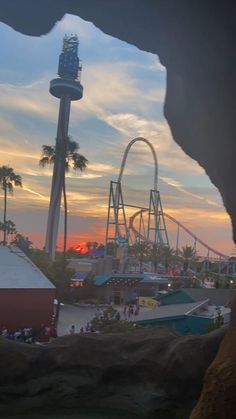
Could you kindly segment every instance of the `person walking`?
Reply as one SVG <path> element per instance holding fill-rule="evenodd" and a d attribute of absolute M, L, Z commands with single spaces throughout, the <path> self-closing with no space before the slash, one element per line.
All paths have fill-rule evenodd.
<path fill-rule="evenodd" d="M 90 332 L 90 325 L 89 321 L 86 325 L 85 331 L 88 332 Z"/>
<path fill-rule="evenodd" d="M 74 335 L 75 333 L 75 325 L 72 325 L 69 331 L 70 336 L 71 335 Z"/>
<path fill-rule="evenodd" d="M 118 322 L 120 319 L 120 314 L 118 310 L 115 317 Z"/>

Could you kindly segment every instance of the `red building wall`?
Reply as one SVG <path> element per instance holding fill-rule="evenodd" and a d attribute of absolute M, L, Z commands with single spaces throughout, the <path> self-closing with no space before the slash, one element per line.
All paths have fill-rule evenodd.
<path fill-rule="evenodd" d="M 3 327 L 14 330 L 20 327 L 39 328 L 42 324 L 46 325 L 51 324 L 51 321 L 53 313 L 53 303 L 55 296 L 55 288 L 50 289 L 0 289 L 0 328 L 2 331 Z"/>

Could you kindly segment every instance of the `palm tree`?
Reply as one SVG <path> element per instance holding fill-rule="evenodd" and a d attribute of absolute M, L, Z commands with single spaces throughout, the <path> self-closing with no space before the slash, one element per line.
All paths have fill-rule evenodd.
<path fill-rule="evenodd" d="M 157 243 L 153 243 L 149 248 L 149 256 L 151 260 L 154 267 L 154 272 L 157 272 L 157 268 L 158 264 L 161 260 L 161 255 L 160 246 L 157 245 Z"/>
<path fill-rule="evenodd" d="M 71 137 L 67 137 L 65 144 L 65 157 L 64 168 L 65 170 L 63 176 L 63 190 L 64 212 L 64 236 L 63 253 L 65 256 L 67 244 L 67 215 L 68 211 L 67 206 L 67 201 L 65 179 L 65 173 L 69 172 L 71 166 L 72 164 L 73 169 L 83 171 L 87 168 L 88 160 L 84 156 L 78 153 L 80 147 L 78 143 L 72 140 Z M 56 146 L 42 145 L 42 155 L 39 164 L 43 167 L 54 164 L 55 160 L 55 156 Z"/>
<path fill-rule="evenodd" d="M 168 246 L 164 246 L 156 243 L 150 243 L 149 246 L 149 253 L 148 255 L 152 263 L 154 268 L 154 272 L 157 272 L 157 269 L 158 263 L 162 263 L 165 267 L 167 269 L 170 264 L 176 261 L 176 251 Z"/>
<path fill-rule="evenodd" d="M 181 259 L 183 260 L 183 268 L 185 272 L 186 272 L 189 266 L 190 261 L 194 260 L 196 257 L 196 251 L 194 247 L 186 245 L 187 246 L 183 246 L 181 251 L 180 252 Z"/>
<path fill-rule="evenodd" d="M 30 252 L 33 243 L 34 242 L 30 241 L 28 237 L 16 232 L 14 239 L 12 240 L 10 244 L 19 247 L 28 257 Z"/>
<path fill-rule="evenodd" d="M 162 263 L 164 264 L 166 269 L 168 268 L 170 264 L 176 261 L 176 253 L 175 249 L 172 248 L 168 246 L 161 246 L 160 251 Z"/>
<path fill-rule="evenodd" d="M 130 249 L 131 254 L 134 254 L 137 258 L 139 261 L 139 267 L 140 273 L 142 272 L 142 268 L 145 257 L 149 255 L 150 250 L 150 246 L 148 242 L 142 241 L 144 242 L 137 242 L 132 245 Z"/>
<path fill-rule="evenodd" d="M 92 241 L 91 243 L 90 241 L 86 243 L 87 251 L 88 252 L 90 252 L 90 250 L 92 246 Z"/>
<path fill-rule="evenodd" d="M 3 230 L 4 235 L 3 244 L 6 245 L 6 233 L 7 235 L 6 226 L 7 203 L 7 194 L 13 194 L 14 185 L 16 187 L 22 187 L 22 180 L 21 176 L 14 173 L 13 168 L 11 168 L 7 166 L 3 166 L 1 167 L 0 168 L 0 185 L 4 192 L 4 213 L 3 218 L 4 232 Z"/>
<path fill-rule="evenodd" d="M 5 225 L 3 224 L 5 223 L 0 222 L 0 230 L 4 232 L 5 230 L 6 232 L 6 241 L 8 244 L 9 238 L 9 236 L 14 236 L 12 235 L 17 233 L 17 232 L 15 223 L 11 220 L 6 220 Z"/>

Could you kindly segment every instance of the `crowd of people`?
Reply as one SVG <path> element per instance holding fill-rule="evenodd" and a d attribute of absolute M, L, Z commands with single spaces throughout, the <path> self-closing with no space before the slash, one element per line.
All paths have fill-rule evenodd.
<path fill-rule="evenodd" d="M 15 330 L 10 330 L 4 327 L 1 332 L 1 336 L 9 340 L 17 341 L 18 342 L 27 343 L 31 344 L 36 342 L 36 335 L 33 329 L 31 328 L 18 328 Z"/>
<path fill-rule="evenodd" d="M 9 340 L 24 343 L 31 344 L 50 341 L 52 338 L 56 338 L 57 337 L 57 333 L 56 329 L 54 325 L 44 325 L 42 324 L 40 329 L 38 330 L 31 328 L 18 328 L 14 330 L 6 329 L 8 328 L 4 327 L 3 328 L 1 332 L 1 336 Z"/>
<path fill-rule="evenodd" d="M 118 321 L 122 320 L 125 321 L 133 321 L 133 320 L 140 312 L 140 306 L 138 301 L 134 304 L 132 304 L 124 305 L 123 311 L 114 310 L 111 306 L 107 306 L 103 308 L 102 307 L 98 308 L 97 309 L 95 313 L 95 319 L 104 320 L 109 320 L 114 319 Z M 73 335 L 79 333 L 98 333 L 98 332 L 93 326 L 89 321 L 85 326 L 80 327 L 77 331 L 75 325 L 72 325 L 68 331 L 68 335 Z"/>
<path fill-rule="evenodd" d="M 85 327 L 82 326 L 79 331 L 81 333 L 97 333 L 97 332 L 92 325 L 88 322 Z M 79 332 L 76 331 L 75 325 L 72 325 L 70 329 L 69 330 L 69 334 L 71 335 L 73 335 Z"/>
<path fill-rule="evenodd" d="M 30 344 L 39 343 L 49 342 L 57 337 L 57 331 L 53 321 L 51 325 L 46 325 L 42 324 L 38 330 L 31 328 L 24 327 L 13 330 L 8 329 L 4 326 L 0 332 L 1 336 L 6 339 L 18 342 Z M 95 314 L 95 318 L 102 320 L 107 320 L 114 319 L 118 321 L 122 320 L 128 321 L 132 321 L 134 317 L 138 315 L 140 311 L 140 307 L 138 301 L 134 304 L 124 305 L 123 311 L 119 311 L 115 310 L 110 306 L 103 307 L 97 308 Z M 89 321 L 85 326 L 80 327 L 77 331 L 75 325 L 72 325 L 68 331 L 68 334 L 73 335 L 77 333 L 99 333 Z"/>
<path fill-rule="evenodd" d="M 135 304 L 125 305 L 124 308 L 123 313 L 125 321 L 126 320 L 132 320 L 133 316 L 135 316 L 139 315 L 140 311 L 140 307 L 139 303 L 137 303 Z"/>

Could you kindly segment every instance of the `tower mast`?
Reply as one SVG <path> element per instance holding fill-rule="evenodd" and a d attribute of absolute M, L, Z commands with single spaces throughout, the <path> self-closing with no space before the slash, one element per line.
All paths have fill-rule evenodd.
<path fill-rule="evenodd" d="M 65 167 L 66 145 L 68 137 L 68 133 L 70 112 L 71 101 L 80 100 L 83 95 L 83 88 L 80 82 L 81 67 L 78 55 L 78 47 L 79 43 L 77 35 L 73 35 L 69 36 L 65 35 L 63 39 L 63 44 L 62 51 L 59 58 L 58 73 L 59 77 L 51 80 L 49 90 L 52 95 L 60 100 L 60 101 L 56 141 L 55 154 L 55 158 L 51 188 L 50 202 L 48 216 L 46 238 L 45 248 L 53 260 L 55 256 L 57 239 L 60 214 L 61 197 L 65 173 Z"/>

